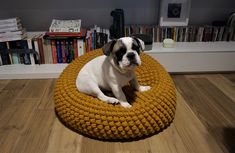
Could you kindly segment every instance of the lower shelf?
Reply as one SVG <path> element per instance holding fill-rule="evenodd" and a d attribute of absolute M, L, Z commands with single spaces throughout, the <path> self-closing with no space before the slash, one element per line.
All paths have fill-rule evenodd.
<path fill-rule="evenodd" d="M 235 42 L 213 42 L 208 43 L 202 42 L 197 42 L 189 43 L 185 42 L 183 43 L 176 43 L 175 48 L 163 48 L 161 43 L 154 43 L 153 47 L 151 51 L 147 51 L 144 53 L 148 54 L 157 60 L 165 67 L 167 71 L 171 73 L 200 72 L 216 72 L 231 71 L 235 71 Z M 44 64 L 40 65 L 8 65 L 0 66 L 0 79 L 29 79 L 54 78 L 58 78 L 60 74 L 63 70 L 68 64 Z"/>
<path fill-rule="evenodd" d="M 12 65 L 8 65 L 0 66 L 0 79 L 32 79 L 49 78 L 58 78 L 60 74 L 63 70 L 68 64 L 51 64 L 33 65 L 14 64 Z"/>

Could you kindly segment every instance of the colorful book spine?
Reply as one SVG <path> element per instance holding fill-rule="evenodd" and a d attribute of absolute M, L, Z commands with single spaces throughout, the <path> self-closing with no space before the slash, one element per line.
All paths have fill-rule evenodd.
<path fill-rule="evenodd" d="M 62 54 L 62 50 L 60 41 L 58 41 L 60 40 L 56 41 L 56 47 L 57 59 L 58 63 L 63 63 Z"/>
<path fill-rule="evenodd" d="M 75 60 L 77 58 L 78 58 L 79 53 L 78 52 L 77 40 L 75 38 L 73 41 L 74 55 Z"/>
<path fill-rule="evenodd" d="M 66 49 L 65 44 L 66 46 L 65 41 L 66 40 L 61 40 L 61 44 L 62 58 L 62 62 L 65 63 L 66 63 Z"/>
<path fill-rule="evenodd" d="M 57 62 L 57 58 L 56 45 L 56 41 L 55 40 L 51 40 L 51 50 L 53 62 L 53 64 L 56 64 Z"/>

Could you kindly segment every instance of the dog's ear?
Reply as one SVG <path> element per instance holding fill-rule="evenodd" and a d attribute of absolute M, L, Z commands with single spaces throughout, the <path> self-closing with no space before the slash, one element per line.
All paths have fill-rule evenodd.
<path fill-rule="evenodd" d="M 102 48 L 104 55 L 109 56 L 112 51 L 114 46 L 116 42 L 116 40 L 113 40 L 105 44 Z"/>
<path fill-rule="evenodd" d="M 132 37 L 136 42 L 141 49 L 143 52 L 145 48 L 144 40 L 143 42 L 141 39 L 140 39 L 134 36 L 135 37 Z"/>

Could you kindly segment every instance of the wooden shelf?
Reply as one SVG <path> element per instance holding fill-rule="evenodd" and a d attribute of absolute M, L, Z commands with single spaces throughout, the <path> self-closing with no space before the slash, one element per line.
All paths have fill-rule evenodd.
<path fill-rule="evenodd" d="M 163 48 L 161 43 L 154 43 L 151 51 L 145 51 L 146 54 L 148 54 L 157 60 L 165 67 L 168 72 L 204 72 L 227 71 L 235 71 L 235 42 L 177 42 L 174 48 Z M 68 64 L 53 64 L 31 65 L 24 65 L 19 64 L 15 65 L 8 65 L 0 66 L 0 79 L 25 79 L 48 78 L 57 78 L 63 70 Z"/>

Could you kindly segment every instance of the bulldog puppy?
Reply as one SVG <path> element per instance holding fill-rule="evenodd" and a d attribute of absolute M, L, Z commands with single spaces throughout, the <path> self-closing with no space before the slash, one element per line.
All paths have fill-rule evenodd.
<path fill-rule="evenodd" d="M 103 101 L 108 103 L 115 104 L 120 103 L 120 105 L 127 108 L 132 107 L 127 101 L 125 96 L 121 88 L 129 83 L 135 90 L 143 92 L 149 90 L 151 86 L 141 86 L 138 82 L 134 71 L 137 66 L 141 65 L 140 53 L 144 50 L 145 46 L 143 41 L 137 38 L 133 37 L 124 37 L 119 39 L 111 41 L 103 46 L 103 51 L 104 55 L 97 57 L 90 61 L 86 64 L 84 66 L 80 71 L 77 77 L 76 82 L 77 89 L 81 92 L 98 98 Z M 101 91 L 106 90 L 112 91 L 115 97 L 116 98 L 107 96 Z"/>

